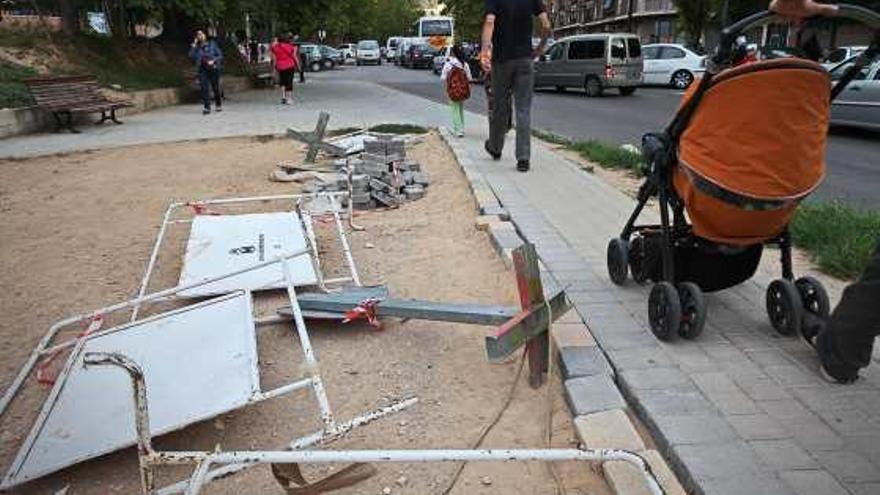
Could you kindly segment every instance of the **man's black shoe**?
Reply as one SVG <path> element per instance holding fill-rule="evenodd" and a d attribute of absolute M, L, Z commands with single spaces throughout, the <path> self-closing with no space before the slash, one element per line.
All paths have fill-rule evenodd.
<path fill-rule="evenodd" d="M 491 156 L 493 160 L 499 160 L 501 157 L 501 153 L 492 151 L 490 148 L 488 139 L 484 142 L 484 148 L 487 153 Z"/>
<path fill-rule="evenodd" d="M 521 172 L 525 172 L 529 171 L 530 167 L 530 162 L 527 160 L 518 160 L 517 164 L 516 169 Z"/>

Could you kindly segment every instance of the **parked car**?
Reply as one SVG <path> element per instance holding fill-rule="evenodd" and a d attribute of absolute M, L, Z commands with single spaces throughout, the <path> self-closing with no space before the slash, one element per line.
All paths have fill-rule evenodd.
<path fill-rule="evenodd" d="M 397 57 L 397 50 L 401 37 L 389 37 L 386 41 L 386 48 L 385 57 L 387 62 L 395 62 Z"/>
<path fill-rule="evenodd" d="M 451 51 L 451 47 L 447 47 L 440 51 L 436 54 L 433 59 L 432 70 L 435 75 L 440 75 L 443 67 L 447 59 L 450 55 Z"/>
<path fill-rule="evenodd" d="M 643 62 L 639 38 L 635 35 L 622 33 L 605 33 L 573 36 L 558 40 L 535 65 L 535 87 L 554 87 L 560 91 L 574 87 L 583 88 L 589 97 L 599 97 L 605 89 L 617 88 L 622 95 L 632 95 L 642 81 Z"/>
<path fill-rule="evenodd" d="M 643 84 L 670 85 L 682 91 L 691 85 L 696 77 L 701 76 L 705 71 L 706 57 L 695 52 L 679 44 L 651 44 L 642 46 L 642 52 L 644 64 L 643 69 Z"/>
<path fill-rule="evenodd" d="M 349 43 L 338 45 L 337 50 L 343 53 L 345 59 L 351 59 L 355 57 L 356 45 Z"/>
<path fill-rule="evenodd" d="M 843 62 L 860 54 L 866 50 L 867 46 L 846 46 L 842 47 L 839 47 L 833 50 L 822 60 L 822 64 L 825 68 L 830 70 L 837 66 Z"/>
<path fill-rule="evenodd" d="M 371 64 L 382 65 L 380 46 L 376 40 L 362 40 L 357 45 L 355 57 L 357 65 Z"/>
<path fill-rule="evenodd" d="M 858 127 L 880 131 L 880 88 L 880 55 L 869 64 L 865 66 L 832 103 L 831 124 Z M 831 79 L 836 83 L 853 63 L 855 56 L 836 66 L 830 71 Z"/>
<path fill-rule="evenodd" d="M 440 51 L 426 43 L 412 44 L 408 50 L 404 60 L 404 65 L 410 68 L 417 69 L 421 68 L 423 69 L 432 68 L 434 58 Z"/>
<path fill-rule="evenodd" d="M 318 45 L 307 43 L 297 43 L 298 47 L 299 47 L 300 57 L 304 62 L 306 69 L 313 72 L 321 71 L 324 66 L 324 58 L 320 48 Z"/>
<path fill-rule="evenodd" d="M 345 61 L 345 58 L 341 51 L 326 45 L 321 45 L 320 48 L 322 55 L 322 60 L 323 68 L 329 70 L 338 65 L 344 65 Z"/>

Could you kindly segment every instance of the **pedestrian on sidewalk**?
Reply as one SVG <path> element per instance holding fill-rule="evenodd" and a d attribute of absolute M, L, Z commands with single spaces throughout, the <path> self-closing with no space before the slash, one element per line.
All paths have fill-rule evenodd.
<path fill-rule="evenodd" d="M 216 42 L 208 39 L 204 31 L 200 29 L 196 31 L 195 38 L 191 46 L 189 54 L 196 64 L 204 116 L 211 113 L 211 98 L 212 92 L 217 113 L 222 111 L 222 97 L 220 87 L 220 73 L 222 69 L 223 55 Z"/>
<path fill-rule="evenodd" d="M 285 105 L 290 104 L 293 98 L 293 84 L 294 72 L 299 64 L 298 47 L 292 44 L 290 39 L 285 35 L 280 38 L 277 42 L 273 43 L 270 49 L 274 66 L 278 74 L 279 82 L 281 89 L 281 103 Z"/>
<path fill-rule="evenodd" d="M 512 95 L 516 110 L 516 148 L 517 170 L 525 173 L 530 167 L 531 113 L 531 100 L 533 88 L 533 60 L 543 55 L 550 32 L 550 22 L 543 0 L 486 0 L 480 59 L 484 73 L 491 73 L 492 90 L 495 100 L 490 126 L 489 139 L 483 144 L 486 150 L 494 160 L 500 160 L 510 115 Z M 534 51 L 532 45 L 533 20 L 536 16 L 538 20 L 540 41 Z"/>
<path fill-rule="evenodd" d="M 305 82 L 305 69 L 307 65 L 306 54 L 305 50 L 302 50 L 300 45 L 302 44 L 299 35 L 293 35 L 289 33 L 291 37 L 293 44 L 298 47 L 298 60 L 297 69 L 299 73 L 299 83 L 304 84 Z"/>
<path fill-rule="evenodd" d="M 441 74 L 441 80 L 445 82 L 447 95 L 452 113 L 452 129 L 454 134 L 460 138 L 464 136 L 464 120 L 463 105 L 466 100 L 470 98 L 470 83 L 472 79 L 471 71 L 465 59 L 463 51 L 460 45 L 454 45 L 451 49 L 450 53 L 445 62 Z"/>

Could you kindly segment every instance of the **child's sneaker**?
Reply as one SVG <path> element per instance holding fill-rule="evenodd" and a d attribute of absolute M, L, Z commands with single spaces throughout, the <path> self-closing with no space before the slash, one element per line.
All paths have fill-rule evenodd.
<path fill-rule="evenodd" d="M 458 138 L 463 138 L 464 136 L 464 131 L 460 131 L 456 134 Z"/>
<path fill-rule="evenodd" d="M 281 104 L 283 105 L 287 105 L 288 103 L 288 99 L 286 98 L 282 98 L 281 100 Z"/>

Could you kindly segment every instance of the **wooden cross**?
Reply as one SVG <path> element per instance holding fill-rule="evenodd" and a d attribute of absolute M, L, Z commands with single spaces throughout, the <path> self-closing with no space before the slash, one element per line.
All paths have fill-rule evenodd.
<path fill-rule="evenodd" d="M 413 299 L 402 299 L 388 298 L 388 291 L 385 287 L 347 289 L 339 293 L 305 293 L 296 295 L 302 310 L 318 312 L 323 315 L 344 315 L 367 300 L 376 301 L 373 311 L 376 317 L 391 317 L 496 326 L 495 333 L 486 337 L 485 343 L 488 360 L 492 362 L 502 361 L 524 346 L 529 360 L 529 384 L 535 388 L 540 387 L 544 381 L 544 374 L 548 368 L 549 325 L 567 312 L 571 308 L 564 291 L 560 290 L 552 295 L 548 302 L 544 296 L 537 254 L 533 244 L 525 244 L 512 251 L 520 300 L 520 308 L 513 307 L 447 303 Z M 277 309 L 279 315 L 290 318 L 293 314 L 289 306 Z"/>
<path fill-rule="evenodd" d="M 320 112 L 318 121 L 314 131 L 303 132 L 290 128 L 287 129 L 287 136 L 300 141 L 306 143 L 308 147 L 305 163 L 311 164 L 315 162 L 319 151 L 323 151 L 332 156 L 341 158 L 346 156 L 346 150 L 342 148 L 324 141 L 326 130 L 330 117 L 328 112 Z"/>
<path fill-rule="evenodd" d="M 549 328 L 551 320 L 555 320 L 562 316 L 570 307 L 564 291 L 557 292 L 549 302 L 545 300 L 536 250 L 533 244 L 525 243 L 512 252 L 520 301 L 521 312 L 500 326 L 493 335 L 486 337 L 487 354 L 490 361 L 497 361 L 505 358 L 524 345 L 529 364 L 529 383 L 532 388 L 539 388 L 543 383 L 548 366 Z"/>

